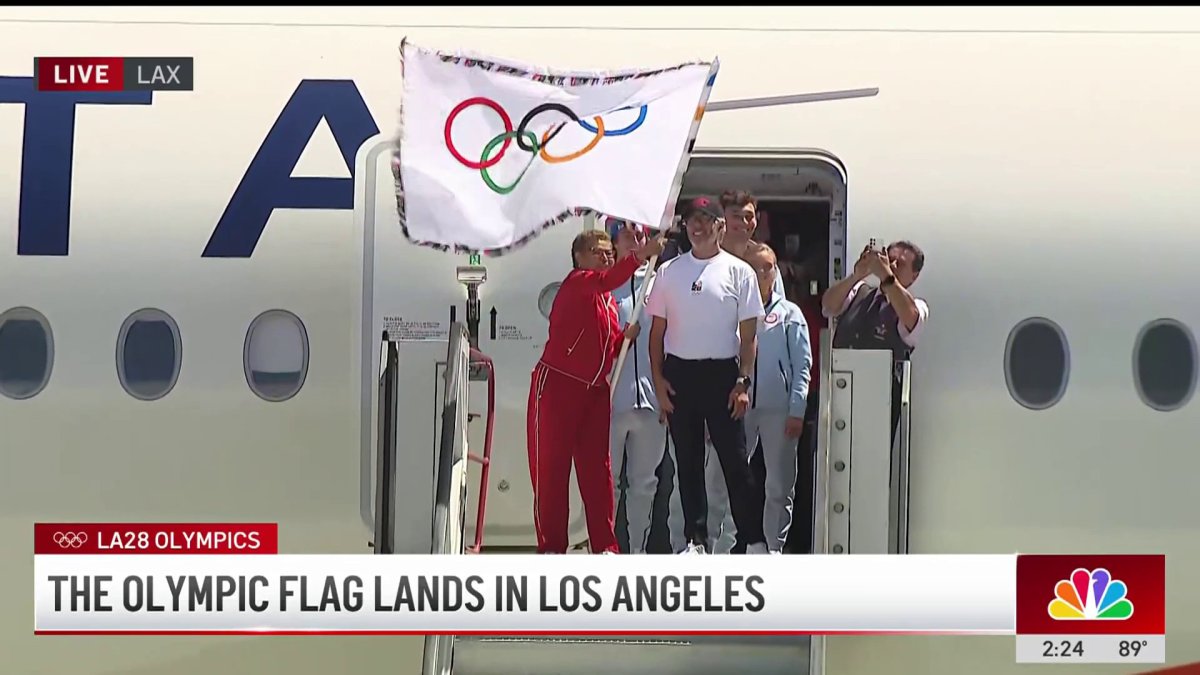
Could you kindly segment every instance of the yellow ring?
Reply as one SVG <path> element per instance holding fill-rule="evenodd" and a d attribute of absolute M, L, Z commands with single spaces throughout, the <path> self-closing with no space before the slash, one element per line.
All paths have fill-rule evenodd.
<path fill-rule="evenodd" d="M 540 153 L 541 158 L 549 164 L 563 163 L 571 161 L 580 157 L 591 151 L 599 142 L 603 138 L 605 131 L 604 123 L 602 118 L 598 116 L 594 118 L 597 132 L 593 139 L 585 147 L 580 150 L 570 154 L 556 157 L 548 154 L 546 147 L 551 134 L 551 130 L 547 130 L 544 134 L 541 141 L 542 147 Z"/>

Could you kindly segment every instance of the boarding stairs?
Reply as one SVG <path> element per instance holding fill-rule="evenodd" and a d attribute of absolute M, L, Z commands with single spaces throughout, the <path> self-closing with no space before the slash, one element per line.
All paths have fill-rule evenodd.
<path fill-rule="evenodd" d="M 905 363 L 902 374 L 900 430 L 893 444 L 890 429 L 893 365 L 889 352 L 833 350 L 826 336 L 821 343 L 822 381 L 833 384 L 822 388 L 815 500 L 814 551 L 828 553 L 907 553 L 909 413 L 909 372 Z M 741 672 L 759 675 L 824 675 L 827 651 L 848 648 L 841 637 L 773 636 L 667 636 L 590 637 L 537 635 L 496 637 L 426 636 L 421 675 L 660 675 L 727 675 Z M 495 397 L 494 364 L 471 345 L 466 325 L 453 323 L 448 343 L 435 484 L 429 489 L 434 509 L 431 552 L 442 554 L 482 553 Z M 384 357 L 378 400 L 380 413 L 376 463 L 375 553 L 395 554 L 397 417 L 398 345 L 384 335 L 382 350 Z M 488 383 L 485 443 L 481 454 L 472 454 L 467 447 L 467 426 L 478 417 L 466 409 L 471 382 Z M 470 464 L 479 464 L 481 475 L 474 542 L 466 543 L 467 473 Z"/>

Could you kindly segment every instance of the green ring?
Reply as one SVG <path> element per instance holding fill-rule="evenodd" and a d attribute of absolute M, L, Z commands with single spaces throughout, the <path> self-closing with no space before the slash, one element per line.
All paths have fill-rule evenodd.
<path fill-rule="evenodd" d="M 481 177 L 488 187 L 498 194 L 505 195 L 510 193 L 515 189 L 534 160 L 540 150 L 537 136 L 529 131 L 524 131 L 524 137 L 529 141 L 533 151 L 527 164 L 511 185 L 502 187 L 490 178 L 487 168 L 480 168 Z M 489 162 L 489 154 L 498 146 L 506 141 L 517 137 L 517 131 L 510 131 L 501 134 L 494 138 L 484 147 L 481 157 L 481 163 Z"/>

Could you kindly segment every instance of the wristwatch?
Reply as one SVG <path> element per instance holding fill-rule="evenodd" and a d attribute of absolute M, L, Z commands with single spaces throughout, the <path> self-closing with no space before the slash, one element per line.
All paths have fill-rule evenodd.
<path fill-rule="evenodd" d="M 748 376 L 739 376 L 735 382 L 735 386 L 742 386 L 747 392 L 750 388 L 752 383 L 752 379 Z"/>
<path fill-rule="evenodd" d="M 893 275 L 890 275 L 880 283 L 880 288 L 885 288 L 895 283 L 897 278 Z"/>

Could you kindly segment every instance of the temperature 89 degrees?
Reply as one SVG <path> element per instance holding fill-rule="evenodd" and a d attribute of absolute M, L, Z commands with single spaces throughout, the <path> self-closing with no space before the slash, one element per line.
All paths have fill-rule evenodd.
<path fill-rule="evenodd" d="M 1118 654 L 1122 657 L 1130 657 L 1137 658 L 1143 648 L 1148 646 L 1148 640 L 1121 640 L 1118 646 Z"/>

